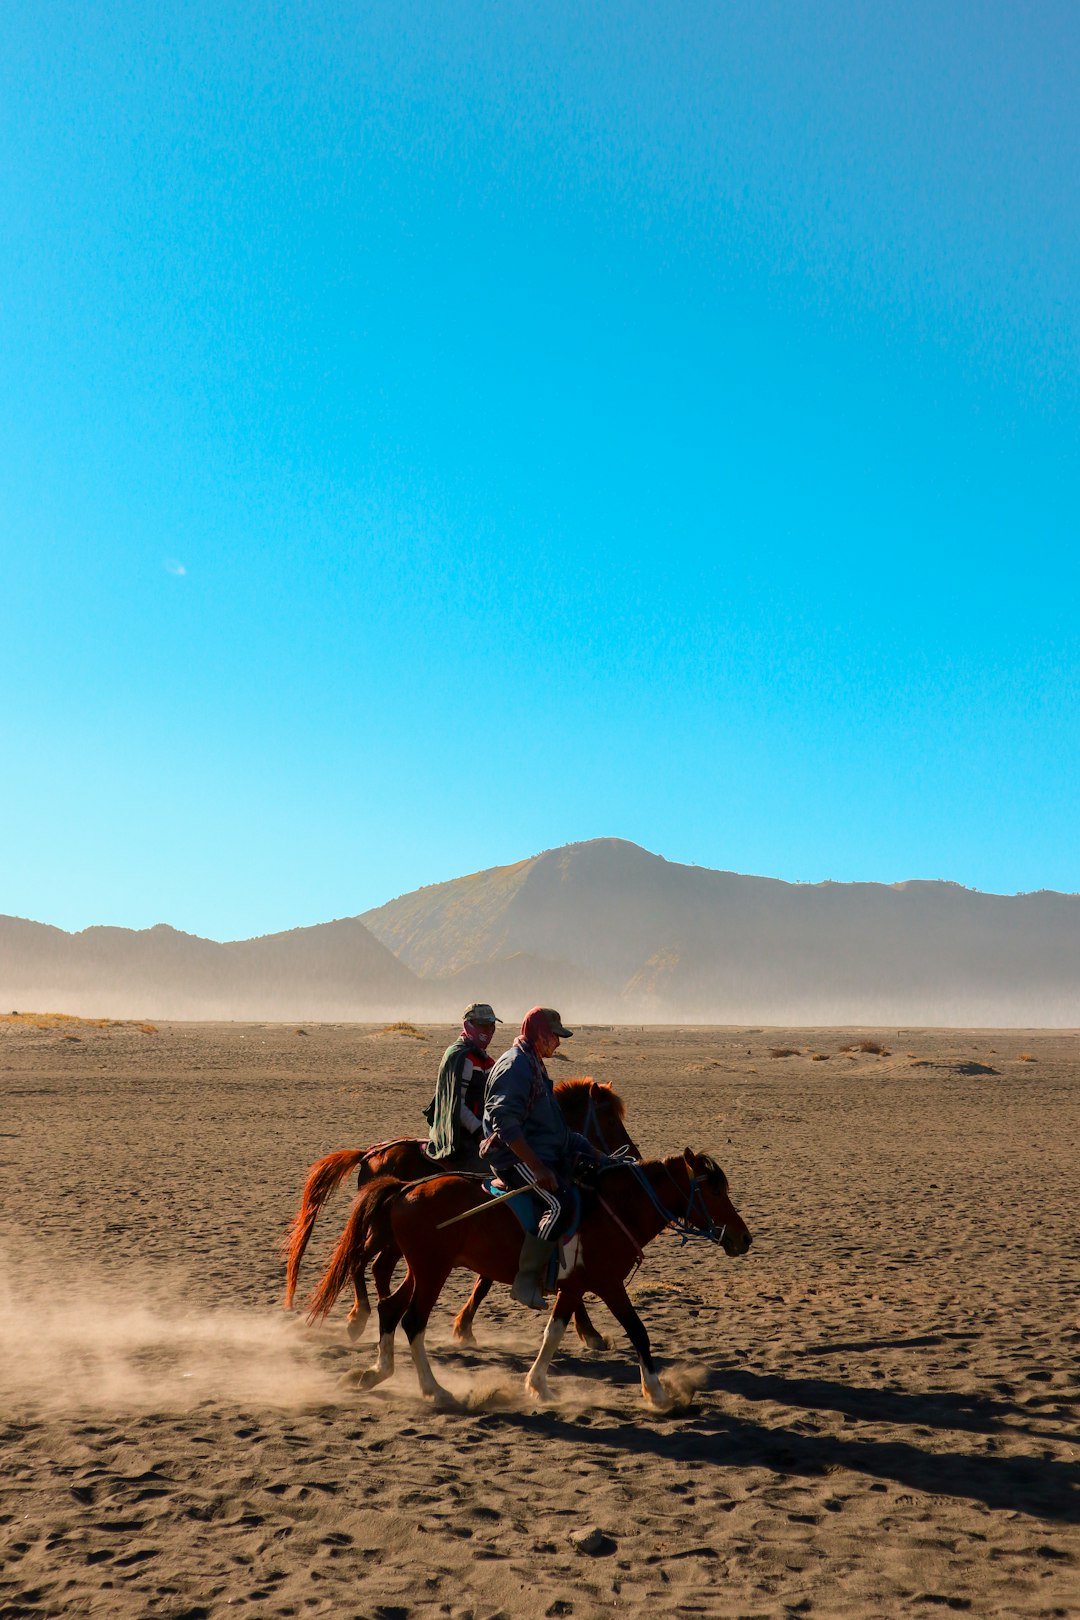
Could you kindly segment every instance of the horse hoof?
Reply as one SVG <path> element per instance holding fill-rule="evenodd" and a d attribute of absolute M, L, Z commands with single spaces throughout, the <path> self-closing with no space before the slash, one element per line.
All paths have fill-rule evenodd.
<path fill-rule="evenodd" d="M 471 1329 L 465 1330 L 459 1330 L 455 1328 L 453 1337 L 456 1343 L 466 1346 L 475 1346 L 476 1342 L 475 1337 Z"/>
<path fill-rule="evenodd" d="M 607 1340 L 599 1333 L 583 1336 L 583 1343 L 586 1348 L 593 1351 L 605 1351 L 609 1348 Z"/>
<path fill-rule="evenodd" d="M 459 1410 L 459 1403 L 454 1395 L 449 1391 L 440 1386 L 429 1393 L 435 1409 L 442 1411 L 454 1411 Z"/>
<path fill-rule="evenodd" d="M 348 1318 L 346 1325 L 349 1339 L 354 1342 L 362 1338 L 371 1315 L 366 1315 L 362 1317 Z"/>
<path fill-rule="evenodd" d="M 339 1382 L 341 1386 L 348 1389 L 365 1388 L 371 1387 L 365 1381 L 368 1374 L 360 1370 L 352 1370 L 340 1375 Z"/>
<path fill-rule="evenodd" d="M 551 1398 L 549 1386 L 546 1380 L 542 1381 L 530 1377 L 526 1379 L 525 1387 L 528 1395 L 540 1402 L 548 1402 Z"/>
<path fill-rule="evenodd" d="M 368 1390 L 373 1388 L 383 1381 L 384 1375 L 376 1368 L 369 1368 L 358 1374 L 352 1375 L 361 1390 Z"/>

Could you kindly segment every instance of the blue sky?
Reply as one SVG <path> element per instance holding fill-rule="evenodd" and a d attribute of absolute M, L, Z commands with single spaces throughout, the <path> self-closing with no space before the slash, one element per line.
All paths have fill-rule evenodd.
<path fill-rule="evenodd" d="M 1078 569 L 1080 16 L 1070 4 L 552 4 L 57 4 L 44 0 L 0 19 L 0 537 L 5 591 L 0 656 L 0 910 L 62 925 L 170 923 L 224 939 L 352 914 L 407 889 L 583 837 L 623 835 L 674 859 L 804 881 L 944 877 L 993 891 L 1080 887 Z"/>

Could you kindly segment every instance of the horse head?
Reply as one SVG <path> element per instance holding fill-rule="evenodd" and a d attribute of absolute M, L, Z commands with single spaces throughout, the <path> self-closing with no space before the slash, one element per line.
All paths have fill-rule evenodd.
<path fill-rule="evenodd" d="M 624 1147 L 631 1158 L 639 1159 L 643 1156 L 625 1127 L 625 1104 L 620 1095 L 608 1084 L 587 1077 L 558 1082 L 555 1092 L 565 1119 L 570 1128 L 579 1132 L 604 1153 L 612 1155 Z"/>
<path fill-rule="evenodd" d="M 688 1173 L 688 1196 L 687 1223 L 707 1232 L 711 1229 L 720 1233 L 719 1240 L 728 1256 L 739 1256 L 746 1253 L 751 1243 L 751 1234 L 732 1202 L 725 1173 L 710 1155 L 696 1153 L 687 1147 L 682 1158 Z"/>

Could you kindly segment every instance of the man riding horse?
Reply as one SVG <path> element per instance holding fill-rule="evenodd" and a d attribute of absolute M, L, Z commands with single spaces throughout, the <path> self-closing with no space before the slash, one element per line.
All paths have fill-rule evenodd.
<path fill-rule="evenodd" d="M 598 1163 L 598 1155 L 587 1139 L 566 1126 L 544 1063 L 556 1053 L 561 1040 L 572 1036 L 554 1009 L 535 1007 L 526 1016 L 513 1046 L 498 1059 L 488 1075 L 485 1092 L 482 1154 L 504 1185 L 512 1189 L 530 1186 L 542 1208 L 537 1234 L 525 1233 L 518 1273 L 512 1285 L 512 1298 L 532 1309 L 547 1309 L 542 1288 L 558 1239 L 570 1223 L 577 1207 L 572 1181 L 580 1161 Z"/>
<path fill-rule="evenodd" d="M 494 1063 L 487 1050 L 499 1021 L 488 1003 L 473 1003 L 464 1011 L 461 1035 L 445 1050 L 440 1067 L 434 1096 L 424 1113 L 430 1127 L 427 1154 L 448 1171 L 485 1171 L 487 1167 L 480 1156 L 485 1083 Z"/>

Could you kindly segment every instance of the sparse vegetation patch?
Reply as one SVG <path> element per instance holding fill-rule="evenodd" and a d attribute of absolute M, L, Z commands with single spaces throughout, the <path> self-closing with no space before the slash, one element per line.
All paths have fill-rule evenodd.
<path fill-rule="evenodd" d="M 13 1010 L 7 1014 L 0 1015 L 0 1026 L 45 1030 L 70 1030 L 74 1027 L 105 1030 L 124 1027 L 124 1020 L 105 1018 L 84 1018 L 77 1015 L 49 1012 L 26 1012 Z"/>
<path fill-rule="evenodd" d="M 396 1035 L 423 1040 L 427 1039 L 426 1034 L 408 1021 L 397 1021 L 384 1027 L 377 1033 L 387 1035 Z"/>

